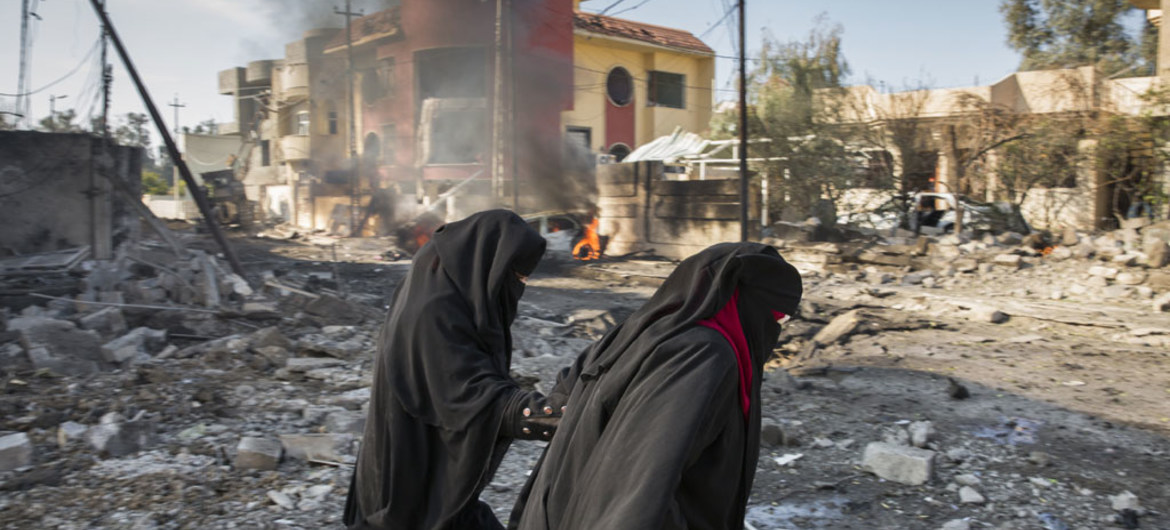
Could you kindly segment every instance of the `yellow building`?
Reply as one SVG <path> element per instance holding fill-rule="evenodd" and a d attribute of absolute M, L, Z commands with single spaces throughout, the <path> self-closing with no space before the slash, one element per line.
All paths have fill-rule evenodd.
<path fill-rule="evenodd" d="M 574 35 L 574 100 L 572 110 L 563 113 L 562 121 L 569 143 L 594 153 L 610 153 L 620 159 L 634 149 L 659 137 L 670 134 L 677 128 L 694 133 L 702 133 L 708 129 L 713 107 L 712 86 L 715 74 L 715 52 L 690 32 L 579 11 L 581 0 L 575 0 Z"/>

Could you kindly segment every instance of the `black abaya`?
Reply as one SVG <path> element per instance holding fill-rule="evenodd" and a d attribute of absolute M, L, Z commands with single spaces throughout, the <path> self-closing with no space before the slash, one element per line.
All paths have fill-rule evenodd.
<path fill-rule="evenodd" d="M 773 311 L 791 315 L 796 311 L 802 292 L 800 276 L 773 248 L 757 244 L 721 244 L 710 248 L 681 263 L 649 302 L 585 353 L 561 377 L 553 394 L 569 401 L 557 432 L 520 495 L 509 526 L 526 530 L 658 529 L 741 529 L 758 457 L 762 369 L 780 332 Z M 740 320 L 754 374 L 748 394 L 750 407 L 745 411 L 741 403 L 739 366 L 734 348 L 720 332 L 698 324 L 723 309 L 737 291 Z"/>
<path fill-rule="evenodd" d="M 544 410 L 543 396 L 521 390 L 509 375 L 511 352 L 510 329 L 524 285 L 517 275 L 528 276 L 544 252 L 545 241 L 514 213 L 499 210 L 481 213 L 441 227 L 416 256 L 409 273 L 400 286 L 378 340 L 368 417 L 343 520 L 352 529 L 473 529 L 502 527 L 490 509 L 478 500 L 513 438 L 523 437 L 524 409 Z"/>

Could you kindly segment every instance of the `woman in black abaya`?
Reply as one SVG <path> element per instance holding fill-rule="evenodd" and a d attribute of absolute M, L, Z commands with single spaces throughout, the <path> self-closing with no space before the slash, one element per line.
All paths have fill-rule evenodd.
<path fill-rule="evenodd" d="M 481 213 L 439 228 L 429 243 L 416 254 L 410 272 L 399 288 L 379 336 L 367 422 L 345 509 L 344 522 L 351 529 L 488 529 L 503 528 L 489 507 L 477 499 L 497 468 L 512 439 L 549 439 L 553 431 L 552 409 L 540 394 L 522 391 L 509 376 L 512 346 L 510 331 L 526 279 L 544 254 L 545 241 L 514 213 L 498 210 Z"/>
<path fill-rule="evenodd" d="M 549 399 L 569 399 L 558 429 L 519 498 L 509 526 L 526 530 L 741 529 L 758 459 L 762 371 L 779 335 L 779 320 L 796 311 L 802 294 L 800 274 L 770 246 L 746 243 L 716 245 L 682 262 L 647 304 L 582 355 L 561 377 Z"/>

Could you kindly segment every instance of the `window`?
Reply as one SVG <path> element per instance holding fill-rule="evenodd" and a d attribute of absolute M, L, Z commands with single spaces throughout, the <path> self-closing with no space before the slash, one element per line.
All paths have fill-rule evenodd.
<path fill-rule="evenodd" d="M 630 104 L 633 98 L 633 79 L 629 71 L 624 68 L 619 66 L 611 69 L 607 77 L 606 86 L 606 94 L 610 101 L 615 105 L 620 107 Z"/>
<path fill-rule="evenodd" d="M 630 147 L 622 143 L 617 143 L 610 147 L 609 154 L 613 156 L 616 162 L 621 162 L 633 152 Z"/>
<path fill-rule="evenodd" d="M 685 75 L 656 71 L 651 71 L 649 77 L 649 88 L 648 105 L 655 106 L 681 109 L 685 107 Z"/>
<path fill-rule="evenodd" d="M 428 164 L 458 164 L 483 163 L 488 150 L 490 138 L 486 111 L 480 109 L 438 110 L 432 122 L 430 152 Z"/>
<path fill-rule="evenodd" d="M 564 147 L 565 151 L 563 159 L 574 167 L 578 165 L 585 167 L 592 166 L 596 161 L 595 154 L 592 150 L 592 132 L 591 128 L 569 126 L 566 130 Z"/>
<path fill-rule="evenodd" d="M 261 158 L 261 166 L 271 166 L 270 149 L 270 145 L 269 140 L 264 140 L 260 142 Z"/>
<path fill-rule="evenodd" d="M 334 102 L 330 101 L 328 104 L 327 116 L 328 130 L 328 135 L 337 135 L 339 131 L 339 116 Z"/>
<path fill-rule="evenodd" d="M 486 97 L 488 90 L 488 56 L 485 48 L 440 48 L 418 51 L 415 55 L 418 105 L 430 98 L 479 98 Z"/>
<path fill-rule="evenodd" d="M 310 113 L 307 111 L 301 111 L 296 114 L 296 123 L 295 134 L 299 136 L 306 136 L 310 134 Z"/>

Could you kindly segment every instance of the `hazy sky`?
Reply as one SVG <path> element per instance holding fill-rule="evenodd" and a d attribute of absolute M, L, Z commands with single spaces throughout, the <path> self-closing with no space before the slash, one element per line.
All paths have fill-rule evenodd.
<path fill-rule="evenodd" d="M 871 79 L 896 88 L 924 82 L 938 88 L 992 83 L 1014 70 L 1020 58 L 1005 46 L 1005 33 L 995 0 L 748 0 L 749 53 L 758 48 L 764 30 L 783 41 L 805 38 L 821 14 L 844 27 L 844 52 L 853 72 L 848 81 L 855 84 Z M 180 121 L 187 126 L 210 118 L 220 122 L 232 120 L 230 98 L 217 94 L 217 71 L 258 59 L 283 57 L 283 45 L 297 36 L 303 21 L 285 7 L 298 0 L 108 0 L 108 9 L 152 95 L 170 121 L 173 109 L 165 106 L 177 93 L 183 104 Z M 32 58 L 32 89 L 38 89 L 79 67 L 75 75 L 32 97 L 33 114 L 37 119 L 48 114 L 50 96 L 67 96 L 57 102 L 57 109 L 75 108 L 82 117 L 99 111 L 97 52 L 87 58 L 98 36 L 98 23 L 88 0 L 34 0 L 39 16 Z M 724 24 L 715 26 L 733 0 L 626 0 L 610 14 L 646 2 L 635 10 L 617 14 L 623 18 L 686 29 L 700 36 L 721 55 L 733 56 L 732 17 Z M 0 0 L 0 94 L 17 92 L 21 0 Z M 120 64 L 116 62 L 113 113 L 141 112 L 143 108 Z M 717 70 L 717 88 L 733 89 L 734 61 L 721 58 Z M 588 0 L 582 7 L 588 11 L 599 11 L 617 0 Z M 320 9 L 326 4 L 343 4 L 342 0 L 301 0 Z M 0 110 L 11 110 L 13 99 L 0 96 Z M 721 98 L 733 98 L 734 92 L 719 92 Z M 1131 18 L 1141 21 L 1140 11 Z M 358 0 L 369 5 L 377 0 Z"/>

